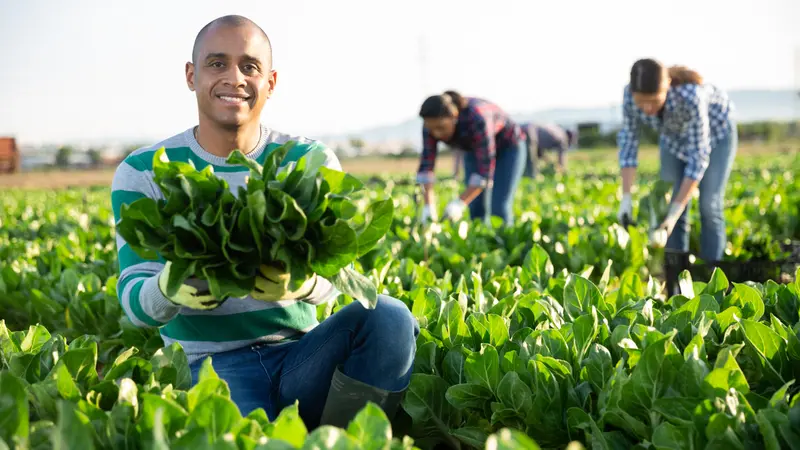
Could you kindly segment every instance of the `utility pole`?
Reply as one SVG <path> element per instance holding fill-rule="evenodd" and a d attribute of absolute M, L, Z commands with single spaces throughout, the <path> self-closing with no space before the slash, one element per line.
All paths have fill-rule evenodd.
<path fill-rule="evenodd" d="M 428 76 L 428 56 L 427 39 L 424 33 L 419 36 L 418 44 L 419 46 L 419 60 L 418 60 L 420 71 L 420 86 L 421 92 L 420 99 L 424 99 L 429 95 Z"/>

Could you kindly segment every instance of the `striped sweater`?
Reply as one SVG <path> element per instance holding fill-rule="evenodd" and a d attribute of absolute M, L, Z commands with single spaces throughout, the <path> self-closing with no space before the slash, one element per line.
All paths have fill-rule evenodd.
<path fill-rule="evenodd" d="M 313 293 L 303 300 L 284 300 L 277 302 L 264 302 L 249 298 L 228 300 L 214 310 L 195 310 L 174 304 L 163 295 L 158 286 L 158 277 L 166 262 L 162 259 L 147 260 L 140 257 L 129 247 L 121 236 L 117 235 L 116 239 L 120 274 L 117 287 L 118 297 L 127 316 L 135 325 L 142 327 L 157 327 L 167 347 L 177 341 L 182 345 L 191 363 L 213 353 L 232 350 L 254 343 L 276 343 L 298 337 L 318 324 L 315 305 L 329 301 L 339 296 L 339 291 L 327 280 L 319 278 Z M 183 132 L 154 145 L 134 151 L 118 166 L 113 179 L 111 197 L 115 221 L 119 223 L 121 206 L 143 197 L 163 199 L 163 195 L 153 179 L 152 160 L 156 150 L 164 146 L 170 161 L 192 162 L 199 171 L 211 164 L 216 175 L 226 180 L 235 196 L 250 172 L 243 166 L 227 164 L 224 158 L 206 152 L 194 138 L 193 127 Z M 290 140 L 299 142 L 282 161 L 284 165 L 300 159 L 315 141 L 301 137 L 292 137 L 263 127 L 257 148 L 246 156 L 263 164 L 267 155 L 274 149 Z M 339 160 L 331 150 L 325 147 L 326 160 L 325 167 L 342 171 Z"/>

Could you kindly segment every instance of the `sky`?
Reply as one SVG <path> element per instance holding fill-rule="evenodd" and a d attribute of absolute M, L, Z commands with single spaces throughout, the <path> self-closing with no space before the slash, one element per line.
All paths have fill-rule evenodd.
<path fill-rule="evenodd" d="M 560 0 L 556 1 L 466 0 L 288 0 L 100 1 L 0 0 L 0 135 L 15 135 L 23 144 L 56 143 L 87 139 L 164 139 L 193 126 L 197 122 L 196 100 L 185 84 L 184 70 L 197 30 L 222 14 L 243 14 L 258 23 L 270 36 L 278 79 L 275 94 L 268 102 L 261 119 L 276 130 L 310 136 L 336 134 L 399 122 L 415 116 L 424 97 L 449 89 L 492 100 L 511 113 L 559 107 L 588 107 L 620 103 L 630 66 L 639 57 L 654 57 L 670 64 L 684 64 L 699 70 L 706 79 L 724 88 L 800 89 L 800 3 L 796 0 L 676 0 L 659 2 L 640 0 Z"/>

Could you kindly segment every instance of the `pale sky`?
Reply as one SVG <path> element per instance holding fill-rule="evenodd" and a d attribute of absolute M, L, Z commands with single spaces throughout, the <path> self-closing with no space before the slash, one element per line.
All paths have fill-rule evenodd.
<path fill-rule="evenodd" d="M 27 144 L 87 138 L 122 137 L 166 138 L 197 123 L 195 95 L 187 89 L 183 72 L 197 31 L 210 20 L 225 14 L 243 14 L 261 25 L 272 40 L 279 84 L 261 119 L 280 131 L 310 136 L 355 131 L 368 127 L 399 122 L 416 115 L 420 103 L 427 96 L 450 88 L 495 101 L 510 112 L 539 110 L 554 107 L 586 107 L 618 103 L 633 60 L 647 56 L 691 66 L 722 88 L 800 88 L 800 33 L 800 0 L 675 0 L 658 2 L 639 0 L 554 0 L 550 1 L 466 0 L 292 0 L 98 1 L 0 0 L 0 135 L 11 133 Z"/>

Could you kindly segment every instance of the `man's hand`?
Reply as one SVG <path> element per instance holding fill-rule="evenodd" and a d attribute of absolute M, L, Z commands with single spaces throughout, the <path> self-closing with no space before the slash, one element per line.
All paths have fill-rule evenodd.
<path fill-rule="evenodd" d="M 310 295 L 316 285 L 317 275 L 314 274 L 295 288 L 299 281 L 291 280 L 291 276 L 287 271 L 273 265 L 268 265 L 262 264 L 259 268 L 259 272 L 256 277 L 254 290 L 250 294 L 255 299 L 260 301 L 271 302 L 283 300 L 300 300 Z"/>
<path fill-rule="evenodd" d="M 208 310 L 216 308 L 223 302 L 213 297 L 209 292 L 207 288 L 201 293 L 196 287 L 186 284 L 182 284 L 176 294 L 172 296 L 167 295 L 167 286 L 172 263 L 167 261 L 164 268 L 161 272 L 158 279 L 158 286 L 164 296 L 173 303 L 182 306 L 199 310 Z"/>
<path fill-rule="evenodd" d="M 626 229 L 628 225 L 633 223 L 632 202 L 631 194 L 626 192 L 623 196 L 617 216 L 618 220 Z"/>
<path fill-rule="evenodd" d="M 444 214 L 445 217 L 453 221 L 457 221 L 461 219 L 463 215 L 464 210 L 466 206 L 465 202 L 459 198 L 456 198 L 448 203 L 445 209 Z"/>
<path fill-rule="evenodd" d="M 649 236 L 650 241 L 654 247 L 661 248 L 665 247 L 666 243 L 683 211 L 684 207 L 673 202 L 670 206 L 667 216 L 661 224 L 654 229 L 650 231 Z"/>
<path fill-rule="evenodd" d="M 423 207 L 420 219 L 423 224 L 427 224 L 432 221 L 432 222 L 436 222 L 438 219 L 436 210 L 429 204 L 423 205 Z"/>

